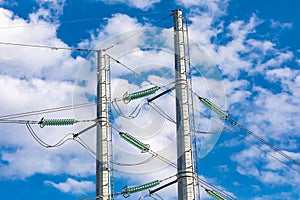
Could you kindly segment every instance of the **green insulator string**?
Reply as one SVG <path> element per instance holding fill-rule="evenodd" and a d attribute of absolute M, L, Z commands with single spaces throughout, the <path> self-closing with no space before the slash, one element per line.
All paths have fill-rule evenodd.
<path fill-rule="evenodd" d="M 224 111 L 217 106 L 213 103 L 207 99 L 206 98 L 198 97 L 200 101 L 201 102 L 206 106 L 212 110 L 217 114 L 224 118 L 225 119 L 229 118 L 229 114 L 225 111 Z"/>
<path fill-rule="evenodd" d="M 42 129 L 45 126 L 65 126 L 72 125 L 77 122 L 75 119 L 46 119 L 42 118 L 38 123 Z"/>
<path fill-rule="evenodd" d="M 218 200 L 226 200 L 226 199 L 217 193 L 215 191 L 206 189 L 205 191 L 211 196 Z"/>
<path fill-rule="evenodd" d="M 160 180 L 156 180 L 139 186 L 128 188 L 127 186 L 122 190 L 121 195 L 122 193 L 125 198 L 126 198 L 130 196 L 130 194 L 138 192 L 149 189 L 150 188 L 154 187 L 160 184 L 161 181 Z"/>
<path fill-rule="evenodd" d="M 144 90 L 129 94 L 125 94 L 123 98 L 123 99 L 125 103 L 129 103 L 132 99 L 133 100 L 147 96 L 153 94 L 161 88 L 157 86 L 154 86 L 154 87 Z"/>
<path fill-rule="evenodd" d="M 141 152 L 145 152 L 149 150 L 150 146 L 147 144 L 145 144 L 140 141 L 129 134 L 128 133 L 120 132 L 119 135 L 125 140 L 141 150 L 143 151 Z"/>

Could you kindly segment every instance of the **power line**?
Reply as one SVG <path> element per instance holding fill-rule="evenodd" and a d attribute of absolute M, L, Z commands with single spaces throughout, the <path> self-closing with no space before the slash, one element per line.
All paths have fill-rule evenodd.
<path fill-rule="evenodd" d="M 0 44 L 0 45 L 13 46 L 27 47 L 36 48 L 44 48 L 54 50 L 68 50 L 75 51 L 92 52 L 97 52 L 97 50 L 88 49 L 80 48 L 64 47 L 51 46 L 45 45 L 31 44 L 17 43 L 9 42 L 5 42 L 1 41 Z"/>
<path fill-rule="evenodd" d="M 237 199 L 228 194 L 224 191 L 210 184 L 197 176 L 197 181 L 202 185 L 199 185 L 205 189 L 209 188 L 214 190 L 230 199 Z M 162 161 L 166 163 L 175 168 L 177 168 L 177 165 L 172 162 L 163 156 L 149 149 L 147 152 L 148 152 L 153 156 L 158 158 Z M 87 144 L 82 144 L 87 150 L 91 152 L 91 151 Z M 119 130 L 117 128 L 113 127 L 113 129 L 119 132 Z M 121 193 L 119 192 L 120 193 L 116 193 L 113 195 L 117 195 Z M 164 181 L 168 179 L 168 178 L 161 180 Z M 148 159 L 152 159 L 152 156 L 151 158 Z M 131 166 L 133 165 L 128 164 Z M 95 154 L 94 151 L 93 154 Z M 149 161 L 147 160 L 146 160 L 147 162 Z M 139 164 L 138 162 L 137 164 Z"/>
<path fill-rule="evenodd" d="M 142 105 L 143 100 L 137 105 L 129 115 L 125 115 L 121 109 L 118 104 L 118 101 L 122 101 L 123 98 L 116 98 L 111 102 L 114 109 L 121 117 L 128 119 L 132 119 L 138 117 L 139 114 L 145 105 L 148 105 L 160 115 L 169 121 L 173 123 L 176 123 L 176 121 L 168 114 L 155 103 L 153 101 L 158 98 L 168 93 L 173 89 L 171 88 L 167 90 L 166 90 L 160 94 L 159 94 L 156 96 L 149 99 L 147 99 L 147 103 L 143 103 Z M 226 130 L 226 128 L 223 129 L 219 131 L 202 131 L 194 129 L 192 131 L 199 134 L 214 134 L 219 133 Z M 210 118 L 204 114 L 203 115 L 208 118 Z M 166 87 L 168 86 L 164 86 L 162 87 Z M 193 109 L 194 111 L 194 106 Z"/>
<path fill-rule="evenodd" d="M 300 163 L 286 154 L 276 147 L 256 134 L 245 127 L 236 121 L 232 119 L 228 113 L 222 110 L 215 105 L 213 104 L 212 104 L 208 106 L 211 106 L 215 108 L 211 109 L 216 112 L 216 113 L 220 115 L 225 116 L 224 120 L 226 120 L 230 122 L 233 125 L 239 128 L 247 133 L 255 139 L 259 141 L 263 144 L 267 146 L 276 153 L 280 154 L 282 156 L 294 164 L 298 166 L 300 166 Z M 268 153 L 262 149 L 258 146 L 251 142 L 244 139 L 247 143 L 254 146 L 265 153 L 272 157 L 281 163 L 285 165 L 291 169 L 294 170 L 296 169 L 294 168 L 280 160 L 274 156 Z M 203 98 L 201 97 L 192 91 L 194 95 L 198 97 L 199 98 Z M 226 129 L 230 131 L 230 129 L 226 128 Z M 300 172 L 297 170 L 296 170 L 296 171 Z"/>
<path fill-rule="evenodd" d="M 69 134 L 67 135 L 57 143 L 54 145 L 50 145 L 46 143 L 38 137 L 30 125 L 29 121 L 28 123 L 25 123 L 30 133 L 31 133 L 35 140 L 36 140 L 43 146 L 47 148 L 52 147 L 57 147 L 70 140 L 74 140 L 78 142 L 83 146 L 88 149 L 88 145 L 77 135 L 75 138 L 74 134 Z M 26 47 L 43 48 L 47 48 L 53 50 L 59 50 L 57 49 L 67 50 L 80 51 L 95 52 L 96 50 L 85 49 L 75 48 L 55 47 L 43 45 L 39 45 L 25 44 L 18 43 L 0 42 L 1 45 L 6 45 L 21 46 Z M 66 110 L 75 109 L 73 108 L 65 108 L 61 109 L 56 109 L 50 110 L 48 109 L 40 111 L 34 111 L 26 113 L 22 113 L 18 115 L 17 114 L 13 115 L 3 116 L 3 123 L 6 118 L 7 121 L 11 117 L 16 118 L 16 116 L 19 117 L 38 115 L 38 114 L 42 113 L 57 112 L 62 110 Z M 156 157 L 174 167 L 177 168 L 177 165 L 175 164 L 171 161 L 157 153 L 149 149 L 148 152 L 153 155 L 152 156 L 152 157 Z M 132 37 L 134 37 L 136 34 L 129 37 L 124 39 L 124 40 L 113 45 L 108 48 L 112 48 L 117 45 Z M 73 135 L 73 138 L 66 138 L 71 135 Z M 20 123 L 24 123 L 21 121 L 17 122 Z M 166 115 L 163 111 L 162 114 Z M 160 21 L 162 21 L 166 19 L 165 17 L 164 19 Z M 127 67 L 124 64 L 123 67 Z M 145 28 L 142 32 L 146 30 Z M 136 33 L 139 34 L 140 32 Z"/>
<path fill-rule="evenodd" d="M 1 120 L 0 118 L 0 123 L 7 124 L 38 124 L 39 121 L 22 120 Z"/>
<path fill-rule="evenodd" d="M 119 166 L 128 166 L 126 167 L 131 166 L 136 166 L 145 164 L 153 160 L 156 156 L 152 155 L 151 156 L 151 157 L 143 161 L 136 163 L 123 163 L 112 161 L 110 162 L 112 163 Z"/>
<path fill-rule="evenodd" d="M 0 115 L 0 120 L 7 120 L 24 117 L 33 116 L 42 114 L 51 113 L 62 111 L 72 110 L 81 108 L 88 107 L 96 105 L 96 103 L 81 103 L 83 104 L 79 104 L 64 106 L 59 107 L 44 109 L 38 110 L 26 112 L 20 113 L 12 114 L 1 116 Z"/>
<path fill-rule="evenodd" d="M 272 145 L 261 138 L 255 134 L 244 127 L 241 127 L 240 123 L 238 127 L 242 128 L 244 130 L 255 138 L 257 139 L 266 145 L 276 152 L 277 152 L 295 164 L 297 163 L 299 163 L 287 155 L 285 154 L 277 148 Z M 295 170 L 296 169 L 288 165 L 274 156 L 263 150 L 258 146 L 250 143 L 250 142 L 243 138 L 247 143 L 254 146 L 268 155 L 281 163 L 285 165 L 291 169 Z M 167 116 L 161 109 L 157 109 L 155 110 L 167 119 L 172 122 L 175 122 L 169 117 L 165 117 Z M 218 133 L 216 132 L 207 132 L 194 130 L 198 133 L 207 134 L 211 134 Z M 230 128 L 226 128 L 226 127 L 219 131 L 218 132 L 220 132 L 228 130 L 230 131 Z M 122 64 L 122 66 L 126 66 L 127 69 L 130 69 L 130 71 L 135 71 L 133 70 L 132 70 L 128 67 L 126 65 Z M 204 115 L 204 113 L 200 112 L 200 114 Z M 134 72 L 132 73 L 136 74 L 138 73 Z M 150 84 L 153 84 L 151 81 Z M 199 97 L 198 94 L 197 96 Z M 206 117 L 208 117 L 207 115 Z M 280 152 L 282 153 L 279 153 Z"/>
<path fill-rule="evenodd" d="M 175 123 L 177 122 L 165 112 L 164 113 L 163 109 L 161 109 L 158 105 L 153 102 L 149 103 L 148 105 L 153 108 L 156 112 L 169 121 L 173 123 Z"/>
<path fill-rule="evenodd" d="M 88 18 L 86 19 L 81 19 L 66 21 L 61 21 L 58 23 L 51 24 L 47 23 L 39 24 L 31 24 L 15 26 L 0 26 L 0 29 L 10 29 L 31 27 L 45 26 L 54 25 L 67 24 L 72 23 L 76 23 L 92 21 L 99 21 L 104 19 L 102 18 Z"/>
<path fill-rule="evenodd" d="M 126 166 L 126 167 L 142 165 L 147 163 L 151 161 L 157 156 L 154 155 L 150 155 L 152 156 L 143 161 L 136 163 L 122 163 L 114 161 L 109 161 L 113 164 L 120 166 Z M 96 156 L 96 152 L 91 149 L 80 137 L 76 137 L 73 139 L 77 142 L 85 149 L 90 153 L 95 156 Z"/>
<path fill-rule="evenodd" d="M 73 135 L 74 134 L 67 134 L 60 140 L 56 143 L 52 145 L 47 143 L 40 138 L 35 132 L 32 128 L 28 122 L 26 125 L 26 126 L 33 138 L 42 146 L 46 148 L 51 148 L 58 147 L 71 140 L 73 140 Z M 71 136 L 72 136 L 72 137 L 68 137 Z"/>
<path fill-rule="evenodd" d="M 271 157 L 287 167 L 297 172 L 299 172 L 298 170 L 284 162 L 271 154 L 270 153 L 254 143 L 246 139 L 241 135 L 237 134 L 238 138 L 239 137 L 247 143 L 247 144 L 252 146 L 265 153 L 266 155 Z M 235 133 L 232 129 L 232 127 L 225 127 L 219 132 L 227 131 L 232 133 L 235 134 Z M 198 111 L 203 116 L 207 118 L 208 120 L 209 118 L 210 117 L 206 115 L 200 111 L 196 109 L 194 110 Z M 213 119 L 211 119 L 213 122 L 221 126 L 223 126 L 224 125 L 219 122 Z"/>
<path fill-rule="evenodd" d="M 61 47 L 45 45 L 32 44 L 16 43 L 12 42 L 8 42 L 0 41 L 0 45 L 15 46 L 25 47 L 38 48 L 44 48 L 54 50 L 68 50 L 73 51 L 92 52 L 98 52 L 98 50 L 82 48 L 66 47 Z M 114 44 L 105 49 L 106 50 L 110 49 L 137 35 L 147 30 L 150 27 L 146 27 L 134 34 L 129 36 L 121 41 Z M 90 21 L 104 19 L 102 18 L 89 18 L 91 19 L 72 20 L 73 21 L 60 22 L 63 23 L 72 23 Z M 173 15 L 174 14 L 170 14 L 152 25 L 154 26 L 159 24 L 162 22 Z M 12 28 L 25 27 L 23 26 L 16 26 L 14 27 L 0 27 L 0 29 L 8 29 Z M 48 24 L 42 24 L 42 26 L 46 25 Z"/>
<path fill-rule="evenodd" d="M 142 109 L 146 104 L 145 102 L 144 104 L 142 100 L 133 110 L 129 115 L 125 115 L 119 106 L 117 101 L 114 99 L 111 103 L 112 106 L 117 113 L 122 117 L 128 119 L 133 119 L 137 117 L 141 111 Z"/>
<path fill-rule="evenodd" d="M 45 142 L 40 138 L 37 135 L 32 128 L 29 123 L 25 123 L 29 131 L 35 140 L 41 145 L 46 148 L 49 148 L 58 147 L 62 145 L 68 141 L 73 140 L 77 142 L 81 145 L 87 150 L 94 155 L 95 155 L 95 153 L 79 136 L 83 133 L 92 128 L 95 127 L 95 124 L 90 126 L 87 128 L 81 131 L 76 134 L 72 133 L 66 135 L 60 140 L 56 143 L 52 145 L 49 144 Z M 151 155 L 152 156 L 148 159 L 140 163 L 127 163 L 129 164 L 121 163 L 114 163 L 125 166 L 130 166 L 143 164 L 150 161 L 154 158 L 157 158 L 175 168 L 177 168 L 177 165 L 173 163 L 173 162 L 157 153 L 149 149 L 149 151 L 148 151 Z M 27 115 L 30 114 L 36 114 L 36 112 L 41 112 L 39 111 L 31 111 L 33 112 L 25 113 Z M 113 129 L 119 132 L 119 130 L 113 126 L 111 125 Z M 217 191 L 221 193 L 225 194 L 227 194 L 218 189 Z M 70 107 L 62 107 L 65 108 L 69 108 L 70 110 Z M 23 117 L 24 113 L 21 113 Z M 201 182 L 203 185 L 203 180 Z M 216 187 L 213 188 L 216 190 Z M 56 110 L 57 108 L 53 109 Z M 49 112 L 49 109 L 45 109 L 48 110 Z M 73 137 L 68 137 L 71 136 Z"/>
<path fill-rule="evenodd" d="M 115 58 L 107 54 L 109 58 L 110 58 L 118 64 L 122 66 L 133 73 L 134 75 L 139 76 L 141 75 L 135 71 L 124 64 Z"/>
<path fill-rule="evenodd" d="M 154 155 L 159 159 L 172 167 L 176 168 L 177 170 L 177 164 L 174 163 L 168 159 L 152 150 L 148 147 L 144 147 L 146 148 L 146 152 L 150 153 L 150 154 Z M 217 188 L 217 187 L 211 185 L 205 181 L 199 178 L 197 174 L 197 181 L 201 183 L 203 185 L 199 185 L 204 188 L 208 187 L 215 190 L 224 195 L 230 199 L 236 199 L 222 190 Z M 132 144 L 139 148 L 140 145 L 145 146 L 144 144 L 134 138 L 133 139 L 134 142 Z M 120 132 L 117 128 L 113 127 L 112 128 L 118 132 Z M 140 144 L 135 144 L 138 143 Z"/>
<path fill-rule="evenodd" d="M 53 24 L 54 25 L 68 24 L 73 23 L 91 22 L 94 21 L 100 21 L 107 18 L 102 17 L 100 18 L 90 18 L 78 19 L 62 21 L 57 22 Z M 47 26 L 52 25 L 52 24 L 47 23 L 43 23 L 41 24 L 29 24 L 25 25 L 11 26 L 0 26 L 0 29 L 12 29 L 19 28 L 30 27 Z M 135 13 L 135 15 L 147 15 L 158 14 L 170 12 L 170 10 L 160 10 L 162 11 L 152 12 L 148 12 L 144 13 L 144 12 L 139 13 Z"/>
<path fill-rule="evenodd" d="M 281 150 L 276 147 L 256 134 L 245 127 L 237 122 L 230 118 L 228 120 L 233 123 L 233 125 L 237 126 L 238 127 L 246 132 L 254 138 L 262 143 L 267 146 L 274 151 L 274 152 L 279 154 L 291 162 L 299 167 L 300 167 L 300 163 L 286 154 Z"/>

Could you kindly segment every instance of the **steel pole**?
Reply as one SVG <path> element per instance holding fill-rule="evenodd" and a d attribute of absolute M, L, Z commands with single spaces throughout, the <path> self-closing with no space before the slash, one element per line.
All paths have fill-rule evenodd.
<path fill-rule="evenodd" d="M 109 143 L 108 132 L 108 109 L 107 102 L 108 104 L 107 95 L 107 90 L 106 67 L 106 56 L 105 51 L 101 50 L 97 52 L 97 59 L 98 57 L 97 64 L 97 118 L 98 122 L 97 124 L 96 147 L 96 193 L 97 199 L 106 200 L 110 200 L 110 183 L 109 162 L 109 148 L 108 141 Z"/>
<path fill-rule="evenodd" d="M 185 49 L 184 34 L 183 25 L 182 10 L 173 10 L 174 18 L 174 42 L 175 64 L 175 72 L 176 84 L 175 88 L 176 92 L 176 108 L 177 146 L 177 161 L 178 195 L 178 200 L 195 200 L 194 175 L 193 164 L 192 147 L 190 125 L 189 99 L 188 94 L 188 85 L 186 73 L 186 64 Z"/>

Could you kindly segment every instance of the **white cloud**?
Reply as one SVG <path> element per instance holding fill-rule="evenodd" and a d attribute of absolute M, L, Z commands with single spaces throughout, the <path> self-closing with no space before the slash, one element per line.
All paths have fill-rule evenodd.
<path fill-rule="evenodd" d="M 289 81 L 293 79 L 297 74 L 293 73 L 295 72 L 289 68 L 280 68 L 278 69 L 272 69 L 267 71 L 266 74 L 268 79 L 275 82 L 276 81 L 282 81 L 286 80 Z"/>
<path fill-rule="evenodd" d="M 65 6 L 66 0 L 34 0 L 39 4 L 40 8 L 38 12 L 39 13 L 41 12 L 48 13 L 48 15 L 41 15 L 45 18 L 43 19 L 53 20 L 57 21 L 59 16 L 63 14 L 64 4 Z"/>
<path fill-rule="evenodd" d="M 22 179 L 33 175 L 37 173 L 54 174 L 66 173 L 78 176 L 83 176 L 93 174 L 94 170 L 94 159 L 79 145 L 70 141 L 60 148 L 50 149 L 45 149 L 38 144 L 30 135 L 25 125 L 7 125 L 1 124 L 1 135 L 5 135 L 0 142 L 1 145 L 5 147 L 15 149 L 14 151 L 1 150 L 1 160 L 8 163 L 4 165 L 0 165 L 1 172 L 1 178 L 5 178 Z M 72 104 L 72 100 L 73 84 L 68 82 L 52 81 L 47 81 L 39 79 L 23 80 L 6 76 L 0 76 L 0 94 L 3 98 L 0 99 L 1 105 L 1 116 L 14 113 L 26 112 L 26 111 L 42 109 L 68 105 Z M 50 144 L 54 144 L 62 138 L 68 133 L 77 132 L 76 127 L 60 127 L 54 128 L 46 127 L 42 129 L 36 125 L 32 125 L 37 135 Z M 60 112 L 56 113 L 39 115 L 28 118 L 34 120 L 39 120 L 43 117 L 48 118 L 72 118 L 74 112 Z M 59 90 L 53 89 L 58 87 Z"/>
<path fill-rule="evenodd" d="M 1 74 L 8 74 L 15 77 L 27 77 L 25 78 L 37 77 L 53 79 L 65 79 L 70 80 L 74 79 L 77 71 L 83 62 L 83 57 L 71 58 L 71 51 L 55 51 L 48 49 L 21 47 L 2 45 L 1 44 L 0 49 L 2 53 L 0 56 Z M 35 13 L 30 15 L 29 22 L 14 15 L 11 11 L 1 8 L 0 9 L 0 18 L 3 27 L 14 27 L 12 32 L 10 28 L 1 30 L 0 37 L 3 42 L 19 43 L 66 47 L 66 44 L 56 37 L 56 32 L 57 26 L 40 19 L 38 14 Z"/>
<path fill-rule="evenodd" d="M 263 22 L 262 20 L 258 18 L 254 13 L 249 20 L 248 23 L 245 23 L 245 22 L 241 20 L 232 22 L 228 27 L 228 28 L 230 32 L 230 36 L 231 36 L 235 39 L 244 40 L 246 36 L 250 33 L 254 33 L 255 31 L 255 27 Z"/>
<path fill-rule="evenodd" d="M 1 70 L 0 81 L 0 94 L 4 97 L 0 99 L 1 105 L 1 116 L 16 113 L 68 105 L 72 104 L 73 92 L 74 88 L 73 81 L 79 68 L 85 60 L 79 56 L 73 58 L 70 51 L 53 51 L 46 49 L 9 46 L 5 46 L 1 45 L 0 65 Z M 9 133 L 0 142 L 2 146 L 13 149 L 12 151 L 1 150 L 1 159 L 6 164 L 0 165 L 1 171 L 1 178 L 23 179 L 38 173 L 50 174 L 54 175 L 62 173 L 71 174 L 75 176 L 86 176 L 94 173 L 94 160 L 80 145 L 70 142 L 58 149 L 45 149 L 40 146 L 33 139 L 24 125 L 7 125 L 1 124 L 1 134 Z M 6 42 L 32 44 L 55 46 L 69 47 L 57 37 L 56 33 L 58 26 L 50 22 L 49 18 L 50 10 L 40 8 L 36 13 L 31 13 L 28 20 L 23 19 L 15 15 L 13 12 L 6 9 L 0 8 L 1 28 L 1 41 Z M 48 143 L 52 144 L 58 141 L 65 135 L 71 132 L 77 132 L 76 127 L 59 129 L 53 128 L 40 129 L 36 125 L 32 125 L 34 129 L 39 136 Z M 73 111 L 50 114 L 40 115 L 28 118 L 34 120 L 38 120 L 43 117 L 48 118 L 69 118 L 73 116 Z M 49 5 L 56 6 L 62 6 L 64 1 L 40 1 L 43 6 Z M 73 166 L 82 166 L 78 168 Z"/>
<path fill-rule="evenodd" d="M 235 155 L 231 156 L 231 159 L 237 163 L 237 172 L 243 175 L 255 178 L 266 186 L 271 187 L 289 186 L 292 188 L 287 191 L 299 191 L 299 173 L 288 167 L 282 164 L 281 162 L 285 163 L 289 166 L 293 167 L 297 170 L 298 167 L 286 161 L 279 153 L 273 152 L 269 149 L 264 146 L 257 144 L 259 148 L 266 152 L 263 152 L 254 146 L 251 146 Z M 295 159 L 299 161 L 300 155 L 299 153 L 297 153 L 286 151 L 282 151 L 286 154 Z M 250 137 L 245 137 L 249 141 Z M 283 189 L 282 192 L 286 192 Z"/>
<path fill-rule="evenodd" d="M 211 16 L 213 16 L 216 18 L 226 14 L 226 10 L 228 5 L 229 0 L 177 0 L 176 2 L 180 5 L 182 5 L 187 8 L 190 8 L 194 6 L 198 6 L 195 9 L 199 8 L 204 9 L 206 13 L 207 13 Z"/>
<path fill-rule="evenodd" d="M 246 102 L 248 97 L 252 96 L 251 95 L 251 93 L 249 90 L 248 92 L 249 82 L 245 80 L 232 80 L 224 79 L 223 82 L 225 89 L 226 87 L 226 92 L 227 102 L 231 105 L 238 104 L 242 104 Z"/>
<path fill-rule="evenodd" d="M 78 177 L 85 177 L 94 174 L 94 159 L 79 145 L 72 142 L 67 143 L 62 147 L 54 149 L 45 149 L 38 145 L 31 137 L 25 128 L 21 129 L 15 129 L 18 132 L 14 134 L 6 139 L 12 139 L 9 143 L 5 144 L 2 141 L 3 146 L 11 148 L 18 148 L 14 151 L 7 152 L 4 149 L 1 153 L 1 160 L 8 164 L 0 165 L 1 173 L 1 179 L 25 179 L 38 173 L 52 175 L 56 175 L 64 173 Z M 57 132 L 52 135 L 56 135 L 62 132 Z M 49 142 L 49 139 L 43 139 Z M 36 133 L 41 136 L 39 132 Z M 22 136 L 18 135 L 22 134 Z"/>
<path fill-rule="evenodd" d="M 262 88 L 258 88 L 255 90 L 259 93 L 256 97 L 254 102 L 257 108 L 247 115 L 247 121 L 252 122 L 251 124 L 261 125 L 257 130 L 269 130 L 267 131 L 261 131 L 261 134 L 266 138 L 270 137 L 279 141 L 280 141 L 283 133 L 289 132 L 290 137 L 294 136 L 295 133 L 289 131 L 298 129 L 300 126 L 295 123 L 294 119 L 299 117 L 299 100 L 285 92 L 274 94 L 267 90 Z M 252 118 L 253 119 L 257 119 L 257 123 L 253 122 Z M 271 132 L 273 134 L 267 134 Z M 277 125 L 280 124 L 280 126 Z"/>
<path fill-rule="evenodd" d="M 274 50 L 274 48 L 275 44 L 269 41 L 263 41 L 252 39 L 250 39 L 246 41 L 248 45 L 247 44 L 247 48 L 249 48 L 250 56 L 252 59 L 260 58 L 261 55 L 262 56 L 266 56 L 270 51 Z M 253 51 L 259 51 L 260 55 L 260 56 L 258 55 L 255 53 L 250 53 Z M 252 56 L 254 57 L 251 57 Z"/>
<path fill-rule="evenodd" d="M 274 44 L 268 41 L 263 42 L 249 38 L 248 37 L 251 33 L 255 33 L 255 29 L 258 25 L 262 23 L 263 21 L 253 14 L 248 22 L 240 20 L 231 22 L 227 27 L 224 27 L 223 22 L 217 22 L 217 26 L 214 18 L 215 16 L 206 13 L 196 12 L 192 12 L 189 17 L 192 23 L 191 23 L 189 31 L 190 40 L 199 44 L 201 48 L 205 50 L 213 62 L 219 66 L 222 72 L 222 74 L 227 75 L 230 77 L 237 77 L 241 71 L 249 71 L 253 66 L 253 59 L 256 59 L 254 54 L 248 57 L 250 58 L 243 58 L 242 54 L 251 53 L 251 49 L 259 49 L 262 51 L 267 52 L 271 51 Z M 220 45 L 212 43 L 212 39 L 218 37 L 218 33 L 226 32 L 226 38 L 229 40 L 224 44 Z M 261 58 L 262 54 L 258 57 Z"/>
<path fill-rule="evenodd" d="M 137 8 L 143 10 L 147 10 L 153 6 L 155 4 L 160 2 L 160 0 L 101 0 L 102 1 L 109 4 L 117 4 L 119 3 L 126 4 L 131 7 Z M 99 0 L 97 0 L 99 1 L 101 1 Z"/>
<path fill-rule="evenodd" d="M 0 5 L 10 5 L 10 6 L 14 5 L 18 5 L 18 2 L 15 0 L 0 0 Z"/>
<path fill-rule="evenodd" d="M 78 195 L 79 194 L 85 194 L 94 191 L 95 186 L 94 182 L 90 181 L 78 181 L 74 179 L 70 178 L 69 178 L 65 181 L 67 182 L 55 183 L 51 181 L 44 181 L 44 184 L 49 185 L 61 191 L 61 192 L 74 194 Z"/>
<path fill-rule="evenodd" d="M 271 28 L 278 29 L 278 28 L 285 29 L 289 29 L 293 28 L 293 24 L 291 23 L 282 23 L 278 21 L 276 21 L 272 19 L 271 20 Z"/>
<path fill-rule="evenodd" d="M 279 191 L 273 194 L 267 195 L 262 195 L 258 197 L 255 197 L 251 200 L 266 200 L 281 199 L 293 199 L 296 197 L 292 194 L 295 194 L 292 192 L 281 192 Z"/>
<path fill-rule="evenodd" d="M 143 25 L 138 22 L 136 18 L 133 18 L 125 14 L 118 14 L 113 15 L 112 17 L 107 19 L 107 24 L 99 28 L 96 33 L 91 33 L 91 39 L 83 40 L 79 46 L 82 47 L 94 48 L 101 49 L 105 49 L 117 45 L 118 48 L 109 49 L 109 53 L 112 55 L 118 55 L 125 52 L 130 51 L 136 47 L 140 44 L 142 44 L 142 40 L 143 32 L 142 28 L 144 28 Z"/>
<path fill-rule="evenodd" d="M 259 65 L 257 67 L 258 70 L 264 70 L 270 68 L 282 67 L 282 64 L 293 59 L 293 53 L 290 51 L 286 51 L 288 52 L 277 52 L 274 56 L 274 57 L 270 59 L 266 62 L 262 63 Z"/>
<path fill-rule="evenodd" d="M 245 43 L 247 35 L 251 33 L 255 32 L 255 27 L 262 22 L 261 20 L 256 17 L 254 14 L 249 20 L 247 24 L 243 21 L 235 21 L 229 24 L 228 29 L 229 30 L 228 37 L 233 39 L 225 45 L 221 45 L 216 47 L 216 52 L 211 52 L 213 53 L 212 57 L 216 58 L 214 61 L 219 65 L 221 69 L 223 74 L 229 75 L 231 77 L 238 76 L 241 71 L 248 71 L 252 66 L 252 62 L 246 59 L 242 59 L 241 53 L 245 53 L 248 51 Z"/>
<path fill-rule="evenodd" d="M 201 44 L 202 45 L 208 45 L 210 44 L 210 40 L 212 37 L 217 35 L 221 30 L 222 26 L 215 28 L 212 27 L 212 23 L 214 22 L 214 18 L 208 14 L 205 13 L 200 16 L 198 15 L 200 14 L 192 14 L 189 18 L 189 19 L 192 23 L 189 28 L 189 35 L 191 40 Z"/>
<path fill-rule="evenodd" d="M 0 76 L 0 93 L 2 97 L 0 101 L 1 105 L 5 105 L 1 111 L 2 115 L 14 112 L 19 112 L 24 109 L 36 108 L 41 108 L 44 106 L 53 107 L 66 104 L 70 104 L 72 100 L 73 84 L 68 82 L 48 81 L 37 79 L 25 80 L 27 79 L 22 80 L 8 76 Z M 55 90 L 52 88 L 60 88 L 60 90 Z"/>
<path fill-rule="evenodd" d="M 107 25 L 105 26 L 104 33 L 108 34 L 109 36 L 113 36 L 120 33 L 132 31 L 138 29 L 142 28 L 141 27 L 137 20 L 137 19 L 127 16 L 129 15 L 123 14 L 114 14 L 112 17 L 107 20 Z M 103 34 L 102 32 L 101 34 Z"/>

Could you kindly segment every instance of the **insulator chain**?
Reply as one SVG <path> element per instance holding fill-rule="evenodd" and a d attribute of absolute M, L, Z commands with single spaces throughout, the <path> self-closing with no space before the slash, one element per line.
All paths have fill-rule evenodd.
<path fill-rule="evenodd" d="M 42 129 L 45 126 L 65 126 L 72 125 L 77 122 L 75 119 L 46 119 L 42 118 L 38 123 Z"/>
<path fill-rule="evenodd" d="M 150 188 L 154 187 L 160 184 L 161 181 L 160 180 L 156 180 L 154 181 L 153 181 L 149 183 L 147 183 L 143 185 L 130 188 L 129 188 L 126 186 L 121 193 L 126 198 L 130 196 L 130 194 L 138 192 L 149 189 Z"/>
<path fill-rule="evenodd" d="M 153 87 L 148 89 L 133 93 L 130 94 L 126 93 L 123 97 L 123 99 L 125 103 L 129 103 L 132 99 L 133 100 L 147 96 L 153 94 L 161 88 L 157 86 L 155 86 Z"/>

